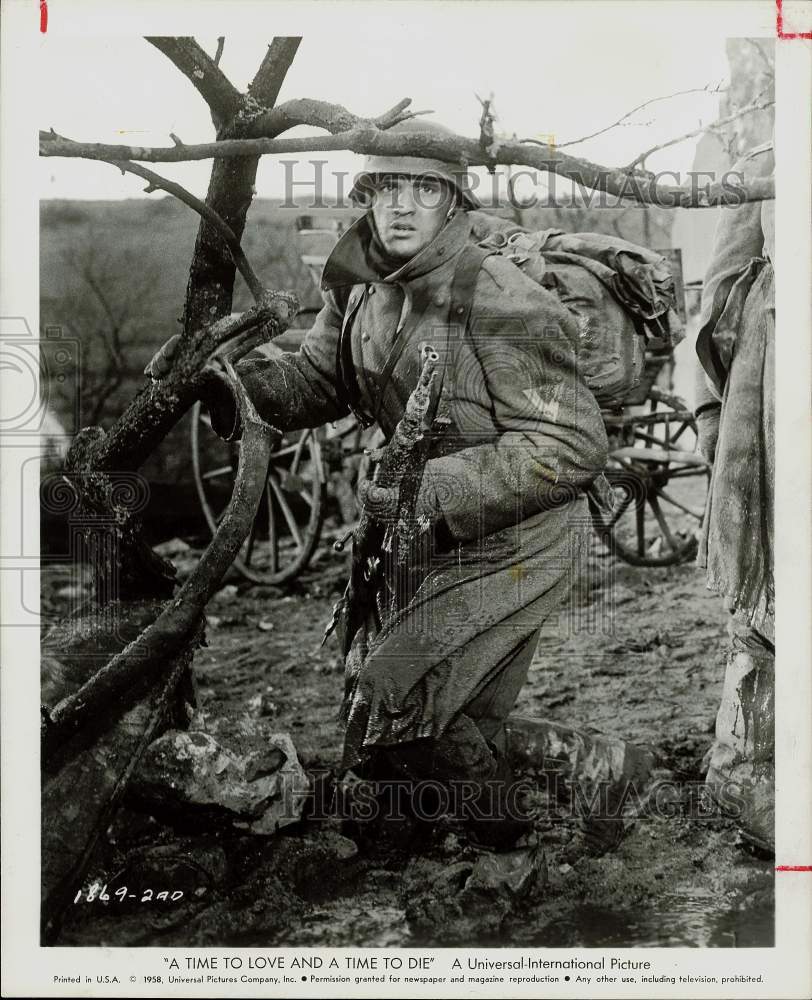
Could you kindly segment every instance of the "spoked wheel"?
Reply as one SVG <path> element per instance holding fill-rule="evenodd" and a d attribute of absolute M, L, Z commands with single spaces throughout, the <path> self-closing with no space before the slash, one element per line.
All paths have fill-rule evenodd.
<path fill-rule="evenodd" d="M 318 434 L 316 430 L 303 430 L 283 436 L 272 453 L 268 468 L 264 495 L 250 532 L 233 564 L 243 577 L 258 584 L 278 584 L 294 578 L 307 564 L 318 544 L 325 504 L 325 480 Z M 193 409 L 191 438 L 194 476 L 201 507 L 210 530 L 214 532 L 228 504 L 234 484 L 239 453 L 239 442 L 224 442 L 212 431 L 209 419 L 198 402 Z"/>
<path fill-rule="evenodd" d="M 612 514 L 592 512 L 597 530 L 610 551 L 631 565 L 664 566 L 677 564 L 695 559 L 711 469 L 701 454 L 688 449 L 690 433 L 696 430 L 692 414 L 682 405 L 677 408 L 658 409 L 659 399 L 654 399 L 649 413 L 624 415 L 606 418 L 611 443 L 606 475 L 615 492 L 616 504 Z"/>

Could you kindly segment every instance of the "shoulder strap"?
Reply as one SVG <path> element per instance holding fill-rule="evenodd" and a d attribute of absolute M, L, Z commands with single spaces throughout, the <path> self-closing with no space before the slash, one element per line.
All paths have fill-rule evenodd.
<path fill-rule="evenodd" d="M 473 303 L 474 292 L 479 271 L 485 258 L 496 251 L 493 247 L 489 249 L 469 244 L 463 248 L 458 258 L 452 282 L 449 309 L 449 324 L 459 326 L 464 333 Z M 395 344 L 388 357 L 381 375 L 381 383 L 382 387 L 375 412 L 376 422 L 381 412 L 385 392 L 395 367 L 403 352 L 407 338 L 402 336 Z M 433 409 L 436 410 L 439 395 L 436 396 Z M 444 365 L 440 381 L 444 379 L 445 369 Z"/>
<path fill-rule="evenodd" d="M 351 321 L 365 295 L 365 286 L 361 284 L 353 287 L 346 305 L 337 344 L 336 359 L 336 388 L 339 401 L 349 409 L 363 427 L 370 427 L 375 420 L 361 409 L 359 402 L 361 395 L 353 362 L 349 332 Z"/>
<path fill-rule="evenodd" d="M 496 248 L 487 248 L 477 245 L 467 245 L 462 251 L 458 259 L 451 287 L 449 320 L 451 324 L 458 325 L 464 332 L 467 328 L 473 303 L 475 287 L 481 266 L 486 258 L 496 252 Z"/>

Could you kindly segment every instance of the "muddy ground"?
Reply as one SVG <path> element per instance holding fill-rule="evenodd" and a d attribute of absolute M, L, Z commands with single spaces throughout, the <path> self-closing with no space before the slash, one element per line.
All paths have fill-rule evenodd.
<path fill-rule="evenodd" d="M 461 888 L 479 856 L 454 829 L 438 824 L 417 830 L 407 821 L 369 832 L 336 820 L 303 823 L 271 838 L 153 815 L 144 804 L 127 800 L 91 864 L 87 882 L 163 881 L 187 889 L 181 904 L 149 908 L 120 902 L 70 908 L 59 945 L 279 945 L 388 946 L 473 944 L 568 946 L 770 946 L 773 941 L 773 867 L 742 843 L 733 824 L 710 811 L 697 792 L 721 689 L 726 614 L 694 565 L 640 569 L 617 561 L 595 540 L 588 573 L 568 611 L 546 630 L 516 711 L 541 716 L 655 747 L 663 776 L 675 790 L 670 806 L 636 820 L 618 849 L 598 857 L 586 850 L 576 819 L 550 802 L 540 810 L 535 835 L 548 873 L 524 899 L 512 901 Z M 194 657 L 199 711 L 235 721 L 260 717 L 292 737 L 302 763 L 311 770 L 337 767 L 341 739 L 337 715 L 344 680 L 335 644 L 320 647 L 321 632 L 344 582 L 344 561 L 323 544 L 307 572 L 286 590 L 229 581 L 209 606 L 208 645 Z M 70 588 L 67 567 L 54 567 L 43 573 L 43 607 L 52 614 L 64 609 Z"/>

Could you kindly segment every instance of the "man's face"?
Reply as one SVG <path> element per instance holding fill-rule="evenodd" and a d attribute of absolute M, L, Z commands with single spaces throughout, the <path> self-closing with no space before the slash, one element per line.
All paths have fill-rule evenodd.
<path fill-rule="evenodd" d="M 378 234 L 385 249 L 390 255 L 404 261 L 409 260 L 430 243 L 440 230 L 445 222 L 455 197 L 452 187 L 438 178 L 427 176 L 413 178 L 405 176 L 388 175 L 375 182 L 372 204 L 372 211 Z"/>

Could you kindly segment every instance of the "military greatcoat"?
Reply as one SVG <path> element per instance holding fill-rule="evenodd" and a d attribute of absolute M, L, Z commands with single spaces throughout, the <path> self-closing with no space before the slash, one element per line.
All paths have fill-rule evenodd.
<path fill-rule="evenodd" d="M 318 426 L 356 411 L 366 422 L 376 420 L 387 438 L 397 425 L 420 370 L 420 346 L 430 342 L 442 356 L 437 412 L 450 423 L 430 448 L 421 499 L 437 512 L 445 542 L 433 547 L 420 585 L 410 605 L 382 628 L 360 635 L 348 658 L 345 764 L 351 767 L 374 749 L 441 735 L 463 708 L 491 735 L 510 710 L 529 666 L 542 624 L 556 617 L 569 594 L 584 553 L 589 527 L 585 491 L 605 466 L 607 443 L 599 407 L 579 372 L 577 362 L 578 324 L 556 296 L 527 277 L 504 255 L 485 255 L 461 288 L 461 264 L 493 226 L 477 212 L 459 212 L 418 255 L 392 272 L 378 247 L 367 215 L 352 226 L 337 243 L 322 272 L 324 306 L 299 350 L 277 358 L 245 359 L 237 369 L 261 417 L 282 430 Z M 222 429 L 231 421 L 221 412 L 216 421 Z M 503 674 L 510 667 L 514 677 L 505 684 Z"/>

